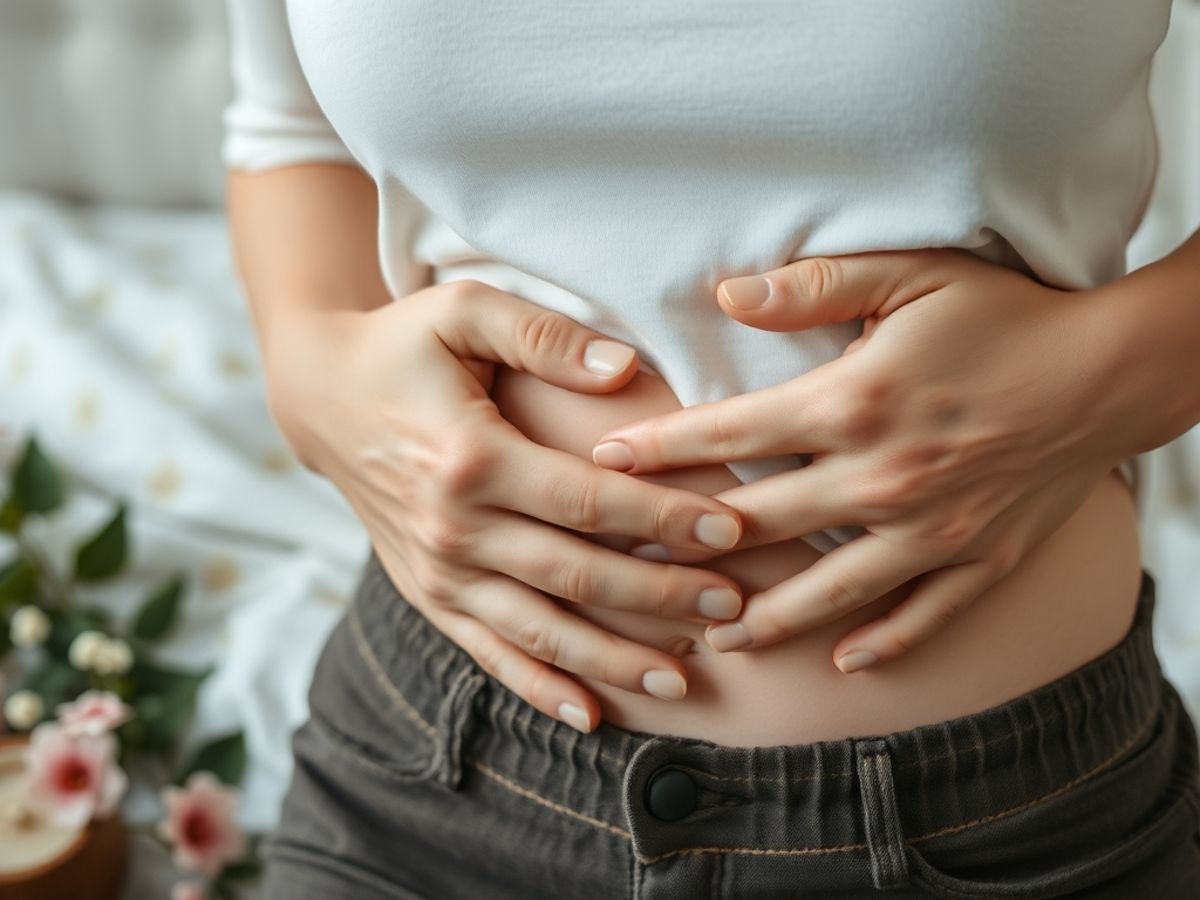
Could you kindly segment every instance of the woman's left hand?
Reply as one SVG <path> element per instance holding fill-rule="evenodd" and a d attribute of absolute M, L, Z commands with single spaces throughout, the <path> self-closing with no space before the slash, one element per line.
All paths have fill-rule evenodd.
<path fill-rule="evenodd" d="M 862 317 L 864 331 L 838 359 L 770 388 L 629 423 L 606 433 L 596 443 L 620 442 L 632 452 L 633 466 L 618 466 L 619 454 L 597 449 L 595 462 L 638 475 L 673 468 L 792 453 L 812 455 L 812 464 L 723 491 L 714 497 L 743 513 L 743 540 L 730 551 L 677 551 L 650 544 L 636 554 L 688 563 L 837 526 L 861 525 L 867 532 L 821 558 L 808 569 L 746 600 L 740 620 L 710 628 L 706 636 L 717 650 L 762 647 L 844 615 L 917 578 L 912 592 L 889 612 L 843 636 L 833 654 L 843 672 L 896 657 L 925 640 L 1007 573 L 1072 514 L 1127 451 L 1103 360 L 1113 338 L 1088 291 L 1060 291 L 962 250 L 932 249 L 804 259 L 760 276 L 728 279 L 719 288 L 721 310 L 743 324 L 772 331 L 794 331 Z"/>

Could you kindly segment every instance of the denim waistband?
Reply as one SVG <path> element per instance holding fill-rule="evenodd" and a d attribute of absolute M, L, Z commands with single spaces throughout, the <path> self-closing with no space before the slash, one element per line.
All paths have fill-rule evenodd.
<path fill-rule="evenodd" d="M 1144 570 L 1131 631 L 1109 651 L 1049 684 L 983 711 L 897 732 L 799 744 L 734 747 L 695 738 L 627 730 L 604 722 L 585 735 L 532 707 L 481 668 L 398 593 L 373 555 L 348 618 L 357 645 L 375 675 L 440 746 L 434 780 L 454 790 L 468 768 L 555 812 L 629 839 L 640 862 L 646 865 L 678 854 L 713 852 L 816 854 L 870 850 L 878 886 L 903 873 L 890 871 L 887 849 L 901 838 L 911 845 L 1003 818 L 1053 798 L 1107 769 L 1149 739 L 1162 699 L 1164 681 L 1151 639 L 1155 580 Z M 687 775 L 687 829 L 672 829 L 647 803 L 647 783 L 667 768 Z"/>

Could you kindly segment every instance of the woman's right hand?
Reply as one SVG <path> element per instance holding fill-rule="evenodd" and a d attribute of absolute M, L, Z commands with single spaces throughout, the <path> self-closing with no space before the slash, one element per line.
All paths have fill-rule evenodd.
<path fill-rule="evenodd" d="M 637 372 L 636 353 L 571 319 L 478 281 L 462 280 L 428 287 L 373 310 L 300 313 L 274 324 L 264 344 L 271 413 L 302 464 L 332 481 L 363 521 L 379 559 L 403 596 L 495 678 L 538 709 L 586 732 L 600 720 L 599 702 L 567 672 L 676 700 L 686 691 L 686 670 L 677 656 L 623 638 L 563 608 L 548 595 L 602 607 L 710 623 L 723 597 L 712 593 L 701 612 L 701 591 L 729 589 L 720 618 L 735 618 L 741 607 L 738 583 L 704 568 L 643 560 L 585 539 L 571 531 L 626 535 L 675 547 L 728 549 L 741 537 L 737 511 L 709 497 L 644 481 L 531 441 L 501 415 L 489 396 L 496 362 L 578 393 L 606 393 L 624 386 Z"/>

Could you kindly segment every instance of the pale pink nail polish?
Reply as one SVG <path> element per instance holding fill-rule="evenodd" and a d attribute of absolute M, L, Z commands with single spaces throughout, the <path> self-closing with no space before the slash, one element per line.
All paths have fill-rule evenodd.
<path fill-rule="evenodd" d="M 878 661 L 876 654 L 868 650 L 861 649 L 847 652 L 838 658 L 837 662 L 838 666 L 845 675 L 870 666 Z"/>

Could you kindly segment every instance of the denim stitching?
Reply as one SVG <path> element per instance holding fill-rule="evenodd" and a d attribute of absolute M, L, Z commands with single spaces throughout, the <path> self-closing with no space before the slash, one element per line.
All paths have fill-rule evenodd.
<path fill-rule="evenodd" d="M 885 844 L 889 867 L 887 878 L 888 883 L 894 881 L 903 871 L 903 859 L 898 857 L 897 848 L 888 831 L 885 817 L 881 825 L 882 837 Z M 869 759 L 876 771 L 874 789 L 879 795 L 880 802 L 884 802 L 882 796 L 890 786 L 890 775 L 885 772 L 883 764 L 884 760 L 883 754 L 877 753 L 872 755 Z"/>
<path fill-rule="evenodd" d="M 946 834 L 958 832 L 1032 808 L 1057 796 L 1098 774 L 1132 746 L 1154 719 L 1153 714 L 1132 737 L 1101 763 L 1056 789 L 1023 804 L 963 823 L 911 838 L 906 838 L 906 844 L 913 844 Z M 678 855 L 709 853 L 729 853 L 764 856 L 802 856 L 867 850 L 867 844 L 861 842 L 828 847 L 780 848 L 699 847 L 681 848 L 640 860 L 645 866 Z M 477 760 L 471 759 L 470 764 L 509 790 L 566 815 L 632 841 L 632 835 L 624 829 L 586 815 L 542 796 L 536 792 L 514 782 Z"/>
<path fill-rule="evenodd" d="M 350 607 L 349 616 L 352 636 L 361 659 L 367 664 L 368 668 L 375 680 L 397 707 L 431 738 L 436 740 L 438 732 L 404 696 L 388 677 L 365 636 L 358 613 L 358 609 L 356 605 Z"/>
<path fill-rule="evenodd" d="M 909 839 L 909 844 L 960 831 L 1008 816 L 1040 804 L 1060 795 L 1081 783 L 1097 775 L 1132 747 L 1144 732 L 1156 720 L 1156 713 L 1150 716 L 1129 739 L 1124 742 L 1113 754 L 1089 770 L 1048 793 L 1018 806 L 1005 810 Z"/>
<path fill-rule="evenodd" d="M 407 784 L 424 777 L 424 768 L 408 771 L 392 768 L 369 758 L 364 754 L 371 752 L 362 745 L 345 735 L 322 719 L 312 717 L 312 721 L 321 740 L 325 741 L 342 759 L 370 774 L 398 783 Z"/>
<path fill-rule="evenodd" d="M 628 831 L 610 823 L 600 820 L 548 799 L 525 787 L 507 778 L 496 770 L 473 758 L 468 758 L 471 765 L 513 792 L 547 806 L 555 811 L 568 815 L 602 830 L 608 831 L 626 839 L 632 840 L 632 835 Z"/>
<path fill-rule="evenodd" d="M 1014 739 L 1061 716 L 1062 711 L 1056 711 L 1040 717 L 1038 722 L 1012 732 L 1007 733 L 986 741 L 961 747 L 957 751 L 931 756 L 927 756 L 922 760 L 908 761 L 894 766 L 895 770 L 902 771 L 961 755 L 963 750 L 976 751 L 1000 742 Z M 691 771 L 714 781 L 728 782 L 773 783 L 800 783 L 830 777 L 852 777 L 855 773 L 851 770 L 826 771 L 814 774 L 782 778 L 755 776 L 723 776 L 710 773 L 705 770 L 692 768 Z"/>

